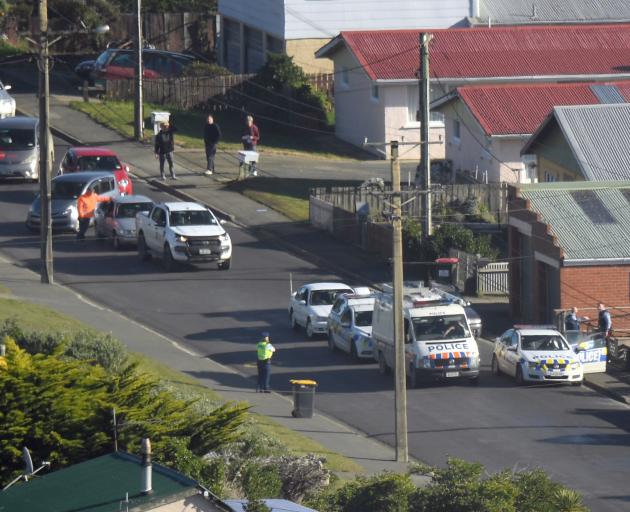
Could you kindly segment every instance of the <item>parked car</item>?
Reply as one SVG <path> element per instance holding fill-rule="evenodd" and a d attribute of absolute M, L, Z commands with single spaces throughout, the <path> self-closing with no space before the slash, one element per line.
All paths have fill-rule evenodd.
<path fill-rule="evenodd" d="M 74 173 L 55 177 L 51 182 L 51 213 L 53 230 L 77 232 L 79 227 L 77 205 L 78 198 L 90 188 L 98 194 L 114 197 L 120 196 L 113 173 L 107 172 L 89 172 L 87 173 Z M 32 230 L 39 230 L 40 226 L 41 210 L 40 196 L 38 195 L 30 206 L 27 216 L 26 223 L 27 227 Z"/>
<path fill-rule="evenodd" d="M 335 301 L 328 319 L 328 346 L 331 352 L 340 349 L 350 354 L 353 360 L 357 362 L 362 359 L 373 360 L 372 324 L 375 296 L 369 288 L 355 288 L 355 294 L 340 294 Z"/>
<path fill-rule="evenodd" d="M 313 283 L 302 286 L 299 290 L 291 294 L 289 306 L 289 320 L 292 328 L 297 329 L 299 325 L 305 327 L 307 336 L 311 339 L 316 334 L 323 334 L 327 332 L 328 326 L 328 317 L 335 301 L 338 296 L 343 293 L 354 293 L 354 289 L 343 283 L 326 282 L 322 283 Z"/>
<path fill-rule="evenodd" d="M 61 162 L 58 174 L 61 175 L 76 172 L 100 172 L 105 171 L 112 172 L 116 177 L 120 193 L 124 195 L 128 195 L 133 193 L 133 187 L 129 173 L 129 166 L 120 160 L 116 153 L 109 148 L 99 147 L 72 147 L 67 152 Z"/>
<path fill-rule="evenodd" d="M 152 200 L 145 196 L 139 195 L 127 195 L 116 198 L 111 202 L 101 204 L 95 213 L 95 228 L 96 236 L 100 238 L 106 238 L 111 240 L 114 248 L 118 250 L 124 245 L 136 245 L 137 241 L 136 226 L 136 215 L 140 212 L 149 212 L 153 208 L 153 204 Z"/>
<path fill-rule="evenodd" d="M 136 217 L 137 242 L 139 260 L 144 261 L 154 255 L 161 258 L 165 271 L 169 272 L 173 270 L 178 262 L 217 262 L 219 270 L 227 270 L 231 267 L 232 246 L 230 237 L 212 211 L 200 204 L 189 202 L 170 202 L 155 204 L 150 213 L 141 210 Z"/>
<path fill-rule="evenodd" d="M 143 61 L 143 78 L 156 78 L 180 76 L 185 68 L 194 62 L 194 57 L 184 54 L 162 50 L 144 49 L 142 53 Z M 95 80 L 130 78 L 134 77 L 136 62 L 136 57 L 134 51 L 125 49 L 109 48 L 99 55 L 94 64 L 92 75 Z"/>
<path fill-rule="evenodd" d="M 11 89 L 11 85 L 4 85 L 0 80 L 0 119 L 7 117 L 11 117 L 15 116 L 16 106 L 16 102 L 14 98 L 7 92 Z"/>
<path fill-rule="evenodd" d="M 504 332 L 500 337 L 496 338 L 491 366 L 493 374 L 505 373 L 515 378 L 518 385 L 522 385 L 527 382 L 544 382 L 569 383 L 575 386 L 581 385 L 583 380 L 583 366 L 576 354 L 562 334 L 550 326 L 535 326 L 519 325 Z"/>
<path fill-rule="evenodd" d="M 19 116 L 0 119 L 0 178 L 11 178 L 15 177 L 22 178 L 36 182 L 39 178 L 39 164 L 40 150 L 39 131 L 40 127 L 38 118 L 32 117 Z M 52 134 L 48 131 L 49 162 L 54 161 L 54 146 Z"/>

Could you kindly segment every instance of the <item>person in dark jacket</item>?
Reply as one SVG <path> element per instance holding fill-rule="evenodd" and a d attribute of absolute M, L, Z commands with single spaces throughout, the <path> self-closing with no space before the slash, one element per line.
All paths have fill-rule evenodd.
<path fill-rule="evenodd" d="M 603 303 L 598 303 L 598 331 L 604 335 L 604 337 L 608 337 L 612 328 L 612 322 L 610 312 L 608 311 Z"/>
<path fill-rule="evenodd" d="M 204 142 L 207 161 L 207 169 L 205 172 L 206 175 L 213 175 L 215 168 L 214 162 L 217 149 L 217 145 L 222 135 L 219 125 L 215 123 L 212 115 L 208 115 L 207 122 L 204 127 Z"/>
<path fill-rule="evenodd" d="M 565 331 L 580 331 L 580 324 L 590 319 L 587 317 L 578 317 L 577 315 L 578 311 L 578 307 L 572 307 L 565 319 Z"/>
<path fill-rule="evenodd" d="M 161 179 L 165 180 L 164 165 L 165 160 L 168 162 L 171 179 L 176 180 L 177 178 L 174 171 L 173 161 L 174 143 L 174 134 L 177 130 L 175 126 L 167 121 L 166 121 L 161 124 L 161 129 L 155 137 L 154 148 L 155 155 L 159 162 Z"/>
<path fill-rule="evenodd" d="M 253 117 L 250 115 L 248 115 L 246 121 L 246 125 L 245 125 L 242 138 L 244 150 L 249 151 L 257 151 L 257 145 L 260 139 L 260 133 L 258 127 L 254 123 Z"/>

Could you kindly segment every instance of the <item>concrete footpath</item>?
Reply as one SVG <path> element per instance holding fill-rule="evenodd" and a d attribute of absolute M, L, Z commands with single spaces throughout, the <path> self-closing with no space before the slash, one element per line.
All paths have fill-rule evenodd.
<path fill-rule="evenodd" d="M 51 122 L 57 135 L 72 144 L 112 145 L 124 161 L 130 164 L 136 179 L 145 180 L 181 198 L 202 203 L 249 230 L 262 239 L 281 246 L 311 262 L 330 269 L 357 282 L 381 282 L 388 279 L 388 271 L 382 263 L 367 256 L 355 247 L 341 242 L 305 224 L 291 222 L 282 215 L 224 187 L 225 182 L 235 178 L 238 171 L 235 159 L 224 153 L 217 164 L 219 172 L 211 178 L 204 176 L 205 163 L 202 151 L 176 150 L 177 181 L 156 181 L 157 167 L 152 150 L 147 144 L 132 142 L 69 107 L 69 97 L 51 96 Z M 350 428 L 320 414 L 311 419 L 292 419 L 290 400 L 275 394 L 260 395 L 235 387 L 222 385 L 210 378 L 213 373 L 231 373 L 241 385 L 244 378 L 233 371 L 189 351 L 177 343 L 147 329 L 114 312 L 84 301 L 69 289 L 58 286 L 50 288 L 39 285 L 38 277 L 23 269 L 16 270 L 11 263 L 3 262 L 1 266 L 0 281 L 18 297 L 45 304 L 79 318 L 98 329 L 112 332 L 133 350 L 154 356 L 159 346 L 159 360 L 178 370 L 209 375 L 202 382 L 231 400 L 246 401 L 252 404 L 255 411 L 272 417 L 278 422 L 319 442 L 332 451 L 342 454 L 362 465 L 369 472 L 404 469 L 395 463 L 393 449 L 364 436 Z M 587 375 L 587 385 L 616 399 L 630 404 L 630 378 L 626 373 L 612 370 L 611 373 Z M 35 95 L 16 95 L 19 109 L 26 114 L 37 113 Z M 486 325 L 490 326 L 496 318 L 505 317 L 505 306 L 500 315 L 491 307 L 486 317 L 481 301 L 473 298 Z M 308 175 L 308 164 L 295 157 L 286 157 L 285 167 L 289 168 L 291 160 Z"/>

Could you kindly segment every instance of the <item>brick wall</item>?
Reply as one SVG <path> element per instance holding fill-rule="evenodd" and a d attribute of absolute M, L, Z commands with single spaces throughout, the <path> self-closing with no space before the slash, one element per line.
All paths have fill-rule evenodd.
<path fill-rule="evenodd" d="M 603 302 L 609 309 L 613 318 L 613 327 L 630 329 L 630 309 L 620 310 L 615 308 L 623 307 L 627 309 L 630 305 L 630 265 L 620 265 L 618 266 L 562 267 L 560 272 L 561 288 L 561 308 L 568 308 L 575 306 L 579 308 L 583 314 L 595 319 L 597 315 L 596 308 L 598 302 Z"/>

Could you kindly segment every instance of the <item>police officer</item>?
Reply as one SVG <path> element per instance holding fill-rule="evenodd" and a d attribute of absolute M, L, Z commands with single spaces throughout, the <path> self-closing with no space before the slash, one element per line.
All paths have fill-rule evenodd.
<path fill-rule="evenodd" d="M 258 377 L 257 392 L 270 393 L 269 387 L 270 383 L 271 367 L 271 359 L 276 349 L 271 343 L 269 339 L 270 336 L 268 332 L 262 332 L 262 340 L 257 343 L 257 359 Z"/>
<path fill-rule="evenodd" d="M 612 322 L 610 312 L 606 308 L 603 303 L 598 303 L 598 331 L 608 338 L 608 336 L 612 327 Z"/>

